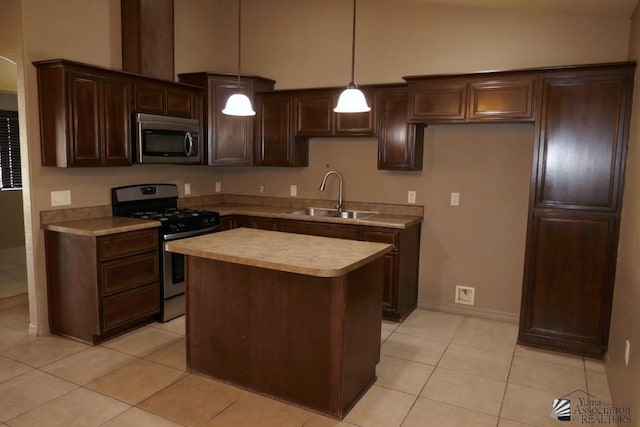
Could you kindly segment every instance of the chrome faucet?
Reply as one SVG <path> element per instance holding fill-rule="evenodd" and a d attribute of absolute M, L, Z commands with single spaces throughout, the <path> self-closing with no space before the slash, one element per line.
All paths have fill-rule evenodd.
<path fill-rule="evenodd" d="M 326 182 L 328 176 L 333 174 L 337 176 L 339 180 L 339 193 L 336 208 L 338 212 L 342 212 L 343 208 L 343 177 L 338 171 L 332 170 L 326 173 L 323 178 L 320 187 L 320 191 L 324 191 Z"/>

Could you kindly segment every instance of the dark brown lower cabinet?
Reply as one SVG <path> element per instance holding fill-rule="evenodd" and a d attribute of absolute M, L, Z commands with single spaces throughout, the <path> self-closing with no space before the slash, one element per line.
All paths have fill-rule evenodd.
<path fill-rule="evenodd" d="M 590 215 L 571 213 L 541 212 L 534 214 L 531 232 L 533 237 L 529 242 L 523 298 L 527 303 L 522 305 L 520 332 L 520 342 L 534 346 L 549 347 L 562 351 L 598 357 L 602 357 L 607 347 L 613 290 L 613 282 L 617 247 L 611 243 L 617 241 L 617 223 L 614 215 Z"/>
<path fill-rule="evenodd" d="M 279 230 L 285 232 L 335 238 L 339 238 L 351 240 L 358 240 L 358 227 L 354 225 L 339 224 L 307 221 L 291 221 L 281 220 L 279 226 Z"/>
<path fill-rule="evenodd" d="M 108 338 L 149 322 L 159 313 L 160 303 L 158 234 L 156 228 L 134 231 L 96 237 L 50 231 L 45 231 L 49 316 L 50 332 L 93 344 L 98 343 Z"/>
<path fill-rule="evenodd" d="M 277 219 L 246 216 L 225 216 L 221 220 L 223 230 L 239 227 L 249 227 L 293 233 L 352 240 L 359 240 L 393 244 L 394 250 L 384 256 L 383 309 L 383 318 L 387 320 L 400 321 L 404 320 L 417 306 L 419 259 L 420 233 L 420 224 L 416 224 L 406 229 L 398 229 L 313 221 Z"/>

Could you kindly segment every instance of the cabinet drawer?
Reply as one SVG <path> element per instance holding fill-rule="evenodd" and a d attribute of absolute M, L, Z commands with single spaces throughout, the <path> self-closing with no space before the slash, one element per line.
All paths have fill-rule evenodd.
<path fill-rule="evenodd" d="M 98 241 L 99 259 L 103 261 L 123 256 L 145 252 L 158 250 L 158 233 L 156 228 L 151 229 L 122 233 L 100 237 Z"/>
<path fill-rule="evenodd" d="M 148 285 L 107 297 L 102 299 L 102 325 L 104 330 L 112 329 L 136 320 L 151 316 L 158 313 L 160 309 L 160 286 L 157 282 Z"/>
<path fill-rule="evenodd" d="M 399 246 L 399 237 L 400 233 L 399 231 L 391 230 L 369 229 L 365 227 L 362 231 L 362 240 L 370 242 L 386 243 L 391 244 L 396 248 Z"/>
<path fill-rule="evenodd" d="M 159 273 L 159 256 L 157 252 L 149 253 L 125 258 L 125 259 L 104 263 L 100 267 L 100 283 L 101 295 L 105 296 L 113 293 L 119 291 L 145 284 L 158 281 Z"/>

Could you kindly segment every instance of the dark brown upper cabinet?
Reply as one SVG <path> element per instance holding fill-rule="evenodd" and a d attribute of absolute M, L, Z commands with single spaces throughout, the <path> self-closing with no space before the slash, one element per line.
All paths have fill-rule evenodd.
<path fill-rule="evenodd" d="M 225 115 L 222 111 L 229 96 L 238 92 L 238 80 L 236 75 L 217 73 L 198 72 L 178 75 L 180 81 L 186 83 L 206 88 L 205 101 L 207 112 L 204 124 L 204 132 L 207 136 L 207 164 L 218 166 L 249 166 L 253 164 L 254 139 L 254 117 L 241 117 Z M 254 92 L 273 91 L 275 81 L 256 76 L 243 76 L 240 80 L 240 88 L 251 100 L 255 107 Z"/>
<path fill-rule="evenodd" d="M 154 114 L 197 119 L 202 119 L 203 103 L 204 91 L 194 87 L 187 87 L 178 83 L 139 78 L 135 79 L 134 94 L 134 112 Z"/>
<path fill-rule="evenodd" d="M 411 124 L 407 123 L 408 99 L 408 90 L 407 85 L 378 88 L 376 104 L 377 108 L 378 138 L 378 169 L 385 170 L 413 171 L 422 169 L 424 129 L 422 125 Z"/>
<path fill-rule="evenodd" d="M 139 75 L 62 59 L 33 62 L 38 74 L 38 89 L 40 116 L 42 162 L 44 166 L 70 167 L 127 166 L 132 165 L 132 113 L 137 112 L 192 118 L 202 120 L 204 90 L 196 86 L 144 77 Z"/>
<path fill-rule="evenodd" d="M 131 110 L 132 82 L 130 78 L 115 71 L 102 69 L 64 60 L 35 61 L 38 75 L 38 87 L 42 160 L 42 166 L 72 167 L 131 166 Z"/>
<path fill-rule="evenodd" d="M 495 79 L 473 81 L 469 83 L 468 92 L 468 119 L 473 121 L 478 120 L 512 120 L 525 121 L 534 120 L 534 95 L 536 80 L 535 76 L 504 77 Z"/>
<path fill-rule="evenodd" d="M 308 166 L 308 138 L 296 138 L 295 133 L 294 114 L 294 98 L 291 92 L 267 92 L 256 95 L 256 125 L 255 166 L 262 166 L 297 167 Z"/>
<path fill-rule="evenodd" d="M 295 95 L 296 129 L 296 135 L 308 137 L 329 137 L 333 136 L 334 128 L 333 110 L 334 104 L 334 97 L 332 93 L 327 91 L 310 91 L 301 93 Z"/>
<path fill-rule="evenodd" d="M 542 79 L 543 100 L 536 156 L 538 160 L 535 178 L 535 208 L 558 208 L 579 209 L 618 212 L 622 194 L 623 168 L 628 135 L 625 130 L 628 126 L 628 115 L 631 108 L 629 94 L 632 82 L 628 70 L 593 70 L 581 72 L 550 73 Z"/>
<path fill-rule="evenodd" d="M 371 108 L 371 112 L 359 113 L 335 113 L 333 110 L 341 93 L 341 89 L 331 88 L 329 89 L 301 90 L 294 93 L 295 102 L 296 126 L 296 136 L 301 137 L 363 136 L 376 136 L 376 120 L 375 109 L 376 98 L 374 89 L 362 89 Z"/>
<path fill-rule="evenodd" d="M 419 76 L 405 77 L 409 86 L 409 110 L 408 119 L 410 123 L 472 122 L 495 121 L 535 121 L 535 112 L 536 78 L 535 74 L 500 72 L 483 75 L 439 76 Z"/>
<path fill-rule="evenodd" d="M 420 123 L 436 121 L 464 121 L 466 118 L 466 105 L 468 84 L 465 80 L 455 79 L 439 79 L 415 80 L 409 79 L 409 122 L 416 123 Z"/>

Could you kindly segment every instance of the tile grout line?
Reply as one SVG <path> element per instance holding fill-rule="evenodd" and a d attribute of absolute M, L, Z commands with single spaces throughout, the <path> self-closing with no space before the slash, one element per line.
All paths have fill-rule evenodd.
<path fill-rule="evenodd" d="M 517 341 L 515 345 L 514 345 L 511 357 L 511 362 L 509 366 L 509 370 L 505 382 L 505 387 L 502 398 L 499 411 L 498 410 L 498 415 L 497 426 L 499 426 L 500 420 L 502 417 L 502 411 L 504 406 L 504 402 L 507 394 L 507 390 L 509 385 L 509 381 L 515 357 L 515 353 L 517 348 Z"/>
<path fill-rule="evenodd" d="M 402 427 L 413 409 L 420 398 L 420 396 L 429 382 L 438 366 L 443 357 L 456 334 L 460 330 L 461 326 L 467 318 L 467 316 L 463 316 L 463 317 L 456 329 L 449 339 L 446 346 L 435 365 L 433 365 L 433 369 L 429 375 L 429 376 L 417 395 L 411 406 L 403 418 L 399 426 Z"/>

